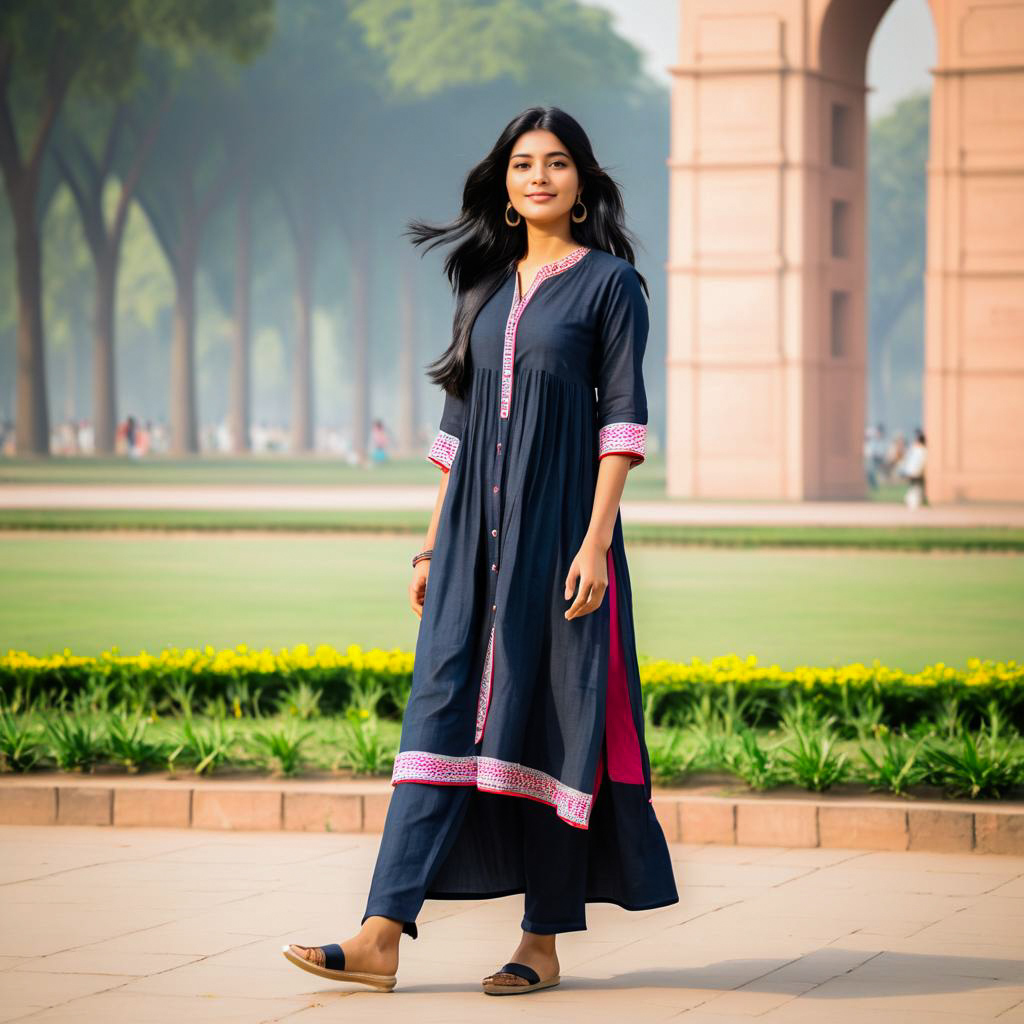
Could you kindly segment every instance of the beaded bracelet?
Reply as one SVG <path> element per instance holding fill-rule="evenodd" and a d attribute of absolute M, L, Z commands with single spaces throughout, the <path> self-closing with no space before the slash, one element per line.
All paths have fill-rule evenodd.
<path fill-rule="evenodd" d="M 412 564 L 414 568 L 419 560 L 430 559 L 432 554 L 433 548 L 430 549 L 426 549 L 416 554 L 412 559 Z"/>

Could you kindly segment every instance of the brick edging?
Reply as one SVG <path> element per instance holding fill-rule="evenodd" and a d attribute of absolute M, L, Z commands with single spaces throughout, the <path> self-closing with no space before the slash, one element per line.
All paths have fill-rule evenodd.
<path fill-rule="evenodd" d="M 216 782 L 212 781 L 124 779 L 80 780 L 63 775 L 53 781 L 39 776 L 29 779 L 0 779 L 0 824 L 90 825 L 107 826 L 381 833 L 392 789 L 388 783 Z M 668 841 L 732 845 L 986 853 L 1024 855 L 1024 804 L 974 806 L 966 802 L 908 802 L 826 797 L 806 799 L 716 796 L 655 789 L 653 807 Z"/>
<path fill-rule="evenodd" d="M 965 802 L 930 802 L 898 803 L 891 801 L 844 798 L 803 799 L 722 797 L 675 794 L 660 797 L 655 791 L 654 806 L 667 838 L 681 842 L 800 848 L 836 848 L 1024 855 L 1024 806 L 1018 804 L 974 806 Z"/>

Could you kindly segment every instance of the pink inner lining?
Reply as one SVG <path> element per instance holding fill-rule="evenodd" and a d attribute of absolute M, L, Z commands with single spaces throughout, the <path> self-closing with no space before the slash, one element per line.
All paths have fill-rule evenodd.
<path fill-rule="evenodd" d="M 644 784 L 644 779 L 639 741 L 631 712 L 627 674 L 619 627 L 618 600 L 612 551 L 610 547 L 607 554 L 609 584 L 610 638 L 606 708 L 605 742 L 608 760 L 607 769 L 609 778 L 615 781 L 634 784 Z M 602 772 L 603 750 L 599 760 L 595 787 L 595 798 Z"/>

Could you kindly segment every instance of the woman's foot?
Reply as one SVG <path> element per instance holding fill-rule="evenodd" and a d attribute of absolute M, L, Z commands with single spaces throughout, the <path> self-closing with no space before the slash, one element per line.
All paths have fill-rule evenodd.
<path fill-rule="evenodd" d="M 526 965 L 534 970 L 542 981 L 559 975 L 560 967 L 555 948 L 556 934 L 545 935 L 523 931 L 520 943 L 508 961 Z M 508 972 L 499 971 L 483 979 L 482 984 L 516 987 L 524 987 L 530 985 L 526 979 Z"/>
<path fill-rule="evenodd" d="M 399 962 L 399 940 L 402 933 L 402 922 L 383 917 L 368 917 L 359 933 L 341 942 L 345 963 L 345 970 L 390 976 L 396 974 Z M 298 956 L 320 967 L 325 966 L 325 956 L 323 948 L 319 946 L 308 947 L 293 943 L 289 947 Z"/>

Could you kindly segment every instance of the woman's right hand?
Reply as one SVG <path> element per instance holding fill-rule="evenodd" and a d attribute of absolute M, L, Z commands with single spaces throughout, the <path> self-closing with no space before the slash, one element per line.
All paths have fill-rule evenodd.
<path fill-rule="evenodd" d="M 413 568 L 413 575 L 409 587 L 410 604 L 415 614 L 421 618 L 429 571 L 430 559 L 426 558 L 419 561 Z"/>

